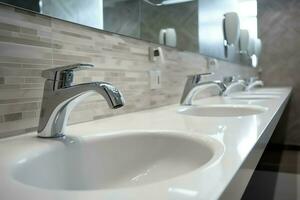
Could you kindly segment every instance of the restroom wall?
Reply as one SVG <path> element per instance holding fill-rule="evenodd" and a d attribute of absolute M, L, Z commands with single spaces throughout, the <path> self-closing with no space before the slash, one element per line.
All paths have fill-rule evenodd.
<path fill-rule="evenodd" d="M 300 2 L 297 0 L 260 0 L 258 3 L 258 24 L 259 36 L 262 40 L 263 46 L 262 55 L 260 61 L 260 66 L 262 70 L 261 76 L 267 86 L 293 86 L 293 91 L 290 103 L 290 108 L 289 113 L 285 120 L 287 122 L 286 127 L 281 127 L 281 133 L 274 141 L 281 143 L 283 138 L 285 138 L 284 143 L 288 145 L 300 145 L 300 136 L 299 132 L 300 128 L 300 108 L 299 104 L 300 100 L 300 51 L 299 52 L 300 44 L 300 24 L 299 20 L 300 16 Z"/>
<path fill-rule="evenodd" d="M 39 117 L 44 80 L 41 76 L 41 71 L 47 69 L 58 66 L 81 62 L 94 64 L 95 68 L 88 70 L 76 72 L 76 83 L 95 81 L 106 81 L 112 83 L 123 92 L 126 102 L 125 107 L 115 110 L 110 110 L 102 97 L 98 95 L 91 96 L 75 108 L 70 117 L 69 124 L 89 121 L 111 116 L 153 108 L 166 105 L 178 103 L 185 83 L 187 74 L 199 73 L 211 71 L 215 72 L 217 77 L 240 74 L 244 77 L 256 75 L 256 71 L 251 68 L 220 61 L 212 68 L 208 67 L 206 58 L 198 54 L 179 51 L 173 48 L 163 47 L 163 58 L 158 62 L 150 62 L 148 56 L 148 47 L 158 45 L 134 39 L 59 20 L 6 6 L 0 4 L 0 137 L 16 135 L 36 130 Z M 161 70 L 161 89 L 151 90 L 149 82 L 149 72 L 152 68 Z"/>

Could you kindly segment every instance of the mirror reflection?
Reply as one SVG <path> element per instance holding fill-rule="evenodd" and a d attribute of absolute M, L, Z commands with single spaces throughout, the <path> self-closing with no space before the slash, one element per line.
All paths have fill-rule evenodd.
<path fill-rule="evenodd" d="M 38 13 L 107 31 L 132 37 L 159 44 L 177 48 L 181 50 L 199 53 L 212 57 L 218 58 L 233 62 L 256 66 L 258 61 L 261 50 L 261 42 L 257 36 L 257 4 L 256 0 L 91 0 L 87 1 L 75 0 L 29 0 L 25 1 L 21 0 L 1 0 L 1 2 L 31 10 Z"/>

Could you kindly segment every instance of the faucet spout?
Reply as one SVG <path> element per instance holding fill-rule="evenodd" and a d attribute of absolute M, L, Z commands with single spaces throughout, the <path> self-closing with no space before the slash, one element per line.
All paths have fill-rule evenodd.
<path fill-rule="evenodd" d="M 68 76 L 60 80 L 54 80 L 48 79 L 45 81 L 44 94 L 42 101 L 39 124 L 38 129 L 38 136 L 41 137 L 51 138 L 64 136 L 65 130 L 69 116 L 74 107 L 84 99 L 92 94 L 99 94 L 103 96 L 107 103 L 110 108 L 114 109 L 122 107 L 124 104 L 124 99 L 122 94 L 119 90 L 109 83 L 103 82 L 97 82 L 85 83 L 72 86 L 70 83 L 66 84 L 60 84 L 61 80 L 68 81 L 68 77 L 72 76 L 70 70 L 62 76 Z M 58 88 L 53 86 L 60 86 Z"/>
<path fill-rule="evenodd" d="M 69 94 L 70 98 L 72 96 L 77 96 L 77 94 L 81 95 L 87 93 L 97 93 L 103 96 L 106 101 L 111 109 L 115 109 L 123 106 L 124 104 L 124 100 L 123 96 L 119 90 L 115 87 L 109 83 L 105 82 L 94 82 L 90 83 L 85 83 L 76 85 L 66 89 Z M 64 93 L 67 91 L 63 91 Z"/>
<path fill-rule="evenodd" d="M 185 86 L 182 97 L 180 103 L 183 105 L 192 105 L 192 100 L 201 89 L 204 89 L 208 87 L 217 86 L 217 87 L 219 91 L 219 95 L 222 95 L 226 89 L 226 87 L 224 83 L 220 81 L 211 81 L 201 82 L 201 76 L 204 74 L 198 74 L 196 75 L 188 76 L 188 79 Z M 203 75 L 207 75 L 209 74 L 205 74 Z"/>
<path fill-rule="evenodd" d="M 228 85 L 226 90 L 223 94 L 223 96 L 226 96 L 234 92 L 242 91 L 245 90 L 246 86 L 246 84 L 244 80 L 239 80 L 235 81 L 231 83 Z"/>
<path fill-rule="evenodd" d="M 261 80 L 256 80 L 250 83 L 249 84 L 246 88 L 246 91 L 249 91 L 257 87 L 263 87 L 264 86 L 264 82 Z"/>

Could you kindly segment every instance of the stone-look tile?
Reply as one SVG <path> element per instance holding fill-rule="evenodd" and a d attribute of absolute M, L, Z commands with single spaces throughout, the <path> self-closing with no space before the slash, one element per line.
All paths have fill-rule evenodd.
<path fill-rule="evenodd" d="M 40 105 L 36 102 L 32 102 L 24 103 L 23 102 L 21 103 L 3 104 L 0 104 L 0 115 L 2 115 L 14 113 L 28 111 L 33 111 L 38 109 L 38 105 Z"/>
<path fill-rule="evenodd" d="M 173 48 L 163 47 L 164 62 L 149 62 L 148 53 L 148 47 L 158 45 L 150 43 L 66 22 L 0 5 L 0 133 L 0 137 L 22 134 L 36 129 L 38 123 L 44 80 L 41 76 L 41 71 L 52 67 L 79 62 L 86 63 L 91 63 L 96 66 L 89 70 L 75 72 L 75 83 L 80 83 L 94 81 L 106 81 L 112 83 L 121 90 L 125 97 L 127 103 L 123 108 L 115 110 L 109 109 L 102 96 L 92 95 L 77 106 L 71 114 L 69 124 L 93 120 L 116 115 L 148 109 L 179 102 L 186 79 L 186 75 L 213 71 L 220 76 L 227 74 L 242 74 L 242 76 L 249 76 L 255 73 L 253 69 L 234 64 L 219 62 L 219 68 L 208 70 L 206 58 L 198 54 L 179 51 Z M 160 69 L 162 76 L 162 84 L 159 90 L 150 90 L 149 73 L 150 69 Z"/>
<path fill-rule="evenodd" d="M 11 113 L 13 114 L 8 114 L 4 115 L 4 120 L 5 122 L 14 121 L 22 119 L 22 113 Z"/>
<path fill-rule="evenodd" d="M 0 23 L 0 29 L 3 30 L 14 32 L 20 32 L 20 27 L 18 26 L 13 25 L 4 23 Z"/>
<path fill-rule="evenodd" d="M 39 111 L 38 113 L 34 111 L 29 111 L 31 112 L 22 112 L 22 120 L 29 118 L 29 119 L 33 118 L 37 118 L 39 115 Z"/>
<path fill-rule="evenodd" d="M 18 135 L 30 132 L 31 131 L 36 130 L 37 128 L 36 124 L 38 123 L 38 119 L 36 118 L 29 118 L 31 119 L 26 119 L 15 121 L 0 123 L 1 133 L 1 137 L 6 137 Z"/>
<path fill-rule="evenodd" d="M 16 99 L 25 99 L 30 98 L 28 99 L 35 98 L 42 98 L 42 93 L 43 93 L 42 89 L 36 89 L 32 88 L 34 89 L 0 89 L 0 95 L 1 93 L 0 100 L 5 100 L 9 102 L 10 101 Z"/>
<path fill-rule="evenodd" d="M 300 95 L 300 83 L 299 78 L 300 70 L 299 66 L 300 60 L 299 48 L 300 44 L 300 24 L 299 20 L 300 14 L 299 10 L 300 8 L 300 3 L 296 0 L 288 0 L 284 1 L 278 0 L 262 0 L 258 2 L 258 16 L 259 34 L 263 43 L 262 54 L 260 64 L 262 71 L 261 76 L 267 86 L 293 86 L 293 94 L 290 103 L 291 108 L 289 111 L 289 115 L 287 119 L 287 129 L 282 130 L 282 134 L 285 134 L 286 144 L 296 145 L 300 145 L 300 137 L 299 133 L 300 125 L 300 111 L 299 107 Z"/>

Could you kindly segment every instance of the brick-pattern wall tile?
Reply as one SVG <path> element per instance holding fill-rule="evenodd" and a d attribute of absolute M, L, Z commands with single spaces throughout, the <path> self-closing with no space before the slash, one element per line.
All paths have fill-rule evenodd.
<path fill-rule="evenodd" d="M 69 124 L 93 120 L 115 115 L 158 107 L 179 102 L 186 78 L 188 74 L 207 72 L 208 70 L 216 72 L 220 76 L 227 74 L 241 74 L 245 76 L 255 75 L 256 71 L 250 68 L 220 61 L 218 69 L 208 69 L 206 58 L 198 54 L 183 52 L 163 46 L 164 62 L 160 63 L 150 62 L 148 56 L 148 47 L 158 45 L 139 40 L 110 33 L 32 13 L 0 4 L 0 137 L 22 134 L 36 129 L 38 123 L 44 80 L 41 76 L 41 71 L 53 67 L 80 62 L 94 64 L 95 68 L 75 73 L 75 83 L 95 81 L 104 81 L 111 82 L 123 92 L 127 103 L 122 109 L 111 110 L 100 95 L 92 95 L 77 106 L 71 114 Z M 160 69 L 162 74 L 162 87 L 157 90 L 150 90 L 149 73 L 150 69 Z"/>

